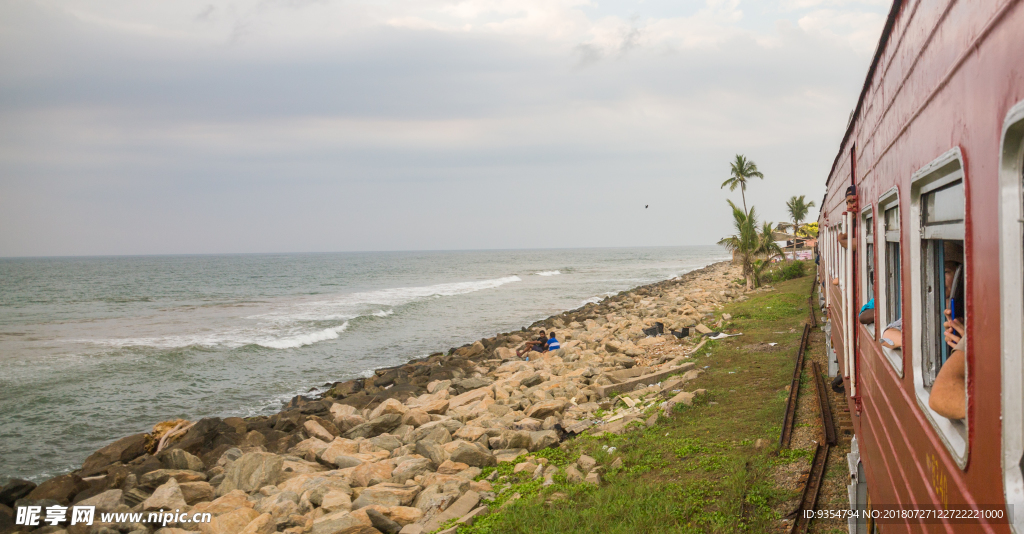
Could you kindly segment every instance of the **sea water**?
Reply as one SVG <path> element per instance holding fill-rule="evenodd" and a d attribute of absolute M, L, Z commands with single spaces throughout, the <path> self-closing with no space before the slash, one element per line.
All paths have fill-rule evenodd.
<path fill-rule="evenodd" d="M 163 420 L 272 414 L 295 395 L 320 391 L 325 384 L 372 374 L 374 369 L 391 366 L 510 330 L 642 284 L 667 279 L 729 257 L 720 246 L 703 247 L 481 251 L 51 258 L 0 259 L 0 484 L 12 477 L 40 480 L 75 469 L 92 452 L 117 438 L 144 431 Z"/>

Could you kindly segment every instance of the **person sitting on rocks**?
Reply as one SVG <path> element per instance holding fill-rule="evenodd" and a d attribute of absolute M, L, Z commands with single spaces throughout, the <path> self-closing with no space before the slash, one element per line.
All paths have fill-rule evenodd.
<path fill-rule="evenodd" d="M 517 356 L 522 357 L 525 353 L 530 351 L 545 352 L 547 349 L 547 343 L 548 339 L 544 330 L 540 330 L 540 335 L 536 340 L 528 341 L 517 351 Z"/>
<path fill-rule="evenodd" d="M 546 345 L 548 351 L 554 351 L 560 349 L 560 345 L 557 339 L 554 331 L 552 331 Z"/>

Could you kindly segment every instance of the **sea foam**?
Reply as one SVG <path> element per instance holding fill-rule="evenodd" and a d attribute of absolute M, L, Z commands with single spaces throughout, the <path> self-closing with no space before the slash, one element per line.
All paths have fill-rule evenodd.
<path fill-rule="evenodd" d="M 348 328 L 348 321 L 337 327 L 324 329 L 317 332 L 303 334 L 266 341 L 257 342 L 256 344 L 268 348 L 281 349 L 296 348 L 332 339 L 337 339 L 342 331 Z"/>
<path fill-rule="evenodd" d="M 559 275 L 562 273 L 558 270 L 553 270 L 551 271 L 543 271 L 535 273 L 534 274 L 541 276 L 552 276 Z"/>

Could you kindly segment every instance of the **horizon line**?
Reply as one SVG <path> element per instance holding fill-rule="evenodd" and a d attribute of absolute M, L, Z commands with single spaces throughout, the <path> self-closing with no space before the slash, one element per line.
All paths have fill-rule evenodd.
<path fill-rule="evenodd" d="M 35 259 L 51 259 L 74 258 L 78 259 L 99 258 L 129 258 L 162 257 L 224 256 L 267 255 L 301 255 L 334 254 L 398 253 L 429 252 L 489 252 L 512 251 L 573 250 L 644 248 L 675 248 L 721 246 L 716 243 L 688 245 L 603 246 L 581 247 L 549 247 L 515 248 L 471 249 L 422 249 L 388 250 L 325 251 L 256 252 L 223 252 L 201 253 L 162 253 L 140 254 L 96 254 L 62 255 L 10 256 L 0 255 L 0 260 Z"/>

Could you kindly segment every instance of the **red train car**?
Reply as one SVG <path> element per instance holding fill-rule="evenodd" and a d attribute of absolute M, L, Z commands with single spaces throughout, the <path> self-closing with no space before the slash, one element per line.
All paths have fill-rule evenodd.
<path fill-rule="evenodd" d="M 856 436 L 849 459 L 851 470 L 851 506 L 888 520 L 849 523 L 852 532 L 1024 532 L 1024 241 L 1024 0 L 894 1 L 862 91 L 830 173 L 820 216 L 819 268 L 830 354 L 843 384 Z M 944 341 L 946 311 L 966 326 L 965 342 L 954 348 Z M 923 517 L 918 511 L 892 518 L 896 506 L 955 511 Z M 860 321 L 861 307 L 873 301 L 873 324 Z M 846 191 L 856 185 L 856 203 L 847 204 Z"/>

